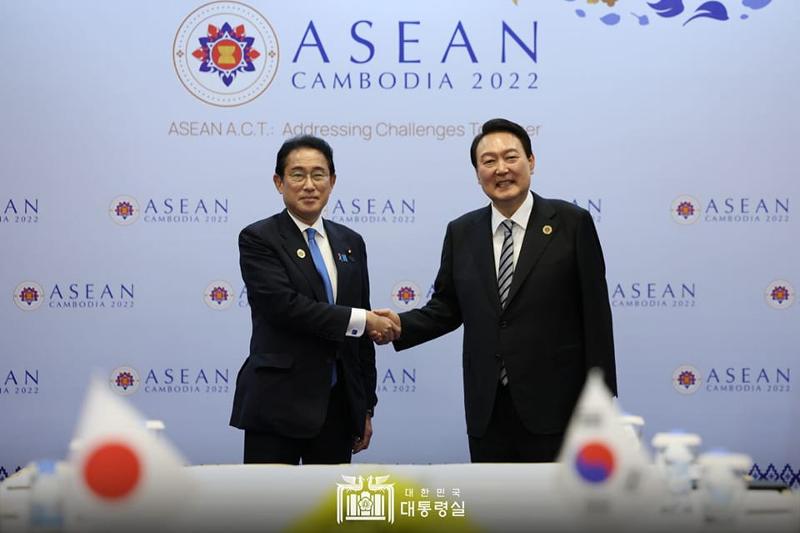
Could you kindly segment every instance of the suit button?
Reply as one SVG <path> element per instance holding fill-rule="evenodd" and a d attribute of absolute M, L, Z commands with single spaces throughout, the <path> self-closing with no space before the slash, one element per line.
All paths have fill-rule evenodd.
<path fill-rule="evenodd" d="M 508 326 L 508 322 L 506 321 L 502 321 L 499 323 L 499 327 L 502 328 L 506 328 Z"/>

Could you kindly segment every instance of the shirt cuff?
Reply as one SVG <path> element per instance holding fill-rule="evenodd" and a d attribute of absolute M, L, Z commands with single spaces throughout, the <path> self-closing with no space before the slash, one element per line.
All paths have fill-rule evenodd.
<path fill-rule="evenodd" d="M 366 319 L 367 313 L 366 309 L 352 308 L 350 318 L 348 325 L 346 336 L 351 337 L 359 337 L 364 334 L 366 327 Z"/>

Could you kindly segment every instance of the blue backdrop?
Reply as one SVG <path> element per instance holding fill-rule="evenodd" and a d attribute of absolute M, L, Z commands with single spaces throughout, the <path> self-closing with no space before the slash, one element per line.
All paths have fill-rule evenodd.
<path fill-rule="evenodd" d="M 0 370 L 0 478 L 34 458 L 64 456 L 89 375 L 97 371 L 149 417 L 164 419 L 169 436 L 193 463 L 239 462 L 242 435 L 227 425 L 236 372 L 247 354 L 250 324 L 235 242 L 240 228 L 283 208 L 271 181 L 275 152 L 285 138 L 302 132 L 322 135 L 335 147 L 338 178 L 326 215 L 361 232 L 368 245 L 373 306 L 405 309 L 425 303 L 437 268 L 445 226 L 453 217 L 486 204 L 468 157 L 468 146 L 480 123 L 495 116 L 509 117 L 529 128 L 537 160 L 532 187 L 543 196 L 572 200 L 592 212 L 604 247 L 614 316 L 621 405 L 646 419 L 645 435 L 678 427 L 703 435 L 705 448 L 720 446 L 752 455 L 758 473 L 799 485 L 800 394 L 796 374 L 800 331 L 794 290 L 800 286 L 800 253 L 796 245 L 798 180 L 800 14 L 795 3 L 764 0 L 567 1 L 313 2 L 98 2 L 3 2 L 3 57 L 0 216 L 2 240 Z M 402 463 L 464 462 L 468 460 L 461 388 L 460 331 L 400 355 L 387 346 L 378 349 L 379 400 L 372 447 L 356 461 Z"/>

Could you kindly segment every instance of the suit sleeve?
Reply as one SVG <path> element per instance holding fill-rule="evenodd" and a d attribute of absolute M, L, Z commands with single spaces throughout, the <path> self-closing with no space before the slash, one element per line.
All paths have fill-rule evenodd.
<path fill-rule="evenodd" d="M 359 340 L 359 352 L 360 365 L 364 381 L 364 385 L 367 396 L 367 408 L 373 408 L 377 404 L 376 385 L 377 373 L 375 359 L 375 346 L 368 335 L 364 334 Z M 362 289 L 361 293 L 363 297 L 361 304 L 363 308 L 369 310 L 371 309 L 366 247 L 363 239 L 360 239 L 362 254 L 361 262 L 362 268 Z"/>
<path fill-rule="evenodd" d="M 333 341 L 343 341 L 352 308 L 317 301 L 297 291 L 292 284 L 285 266 L 280 257 L 280 251 L 250 228 L 246 228 L 239 234 L 240 267 L 248 293 L 248 300 L 253 308 L 270 323 L 308 335 L 312 335 Z"/>
<path fill-rule="evenodd" d="M 614 395 L 617 395 L 617 390 L 612 320 L 605 274 L 605 266 L 602 250 L 593 220 L 588 212 L 583 212 L 578 229 L 576 246 L 582 299 L 582 308 L 586 364 L 587 370 L 596 366 L 602 370 L 606 383 Z"/>
<path fill-rule="evenodd" d="M 400 314 L 402 331 L 400 339 L 394 342 L 395 349 L 400 350 L 410 348 L 441 336 L 454 330 L 462 324 L 462 317 L 453 277 L 453 234 L 452 223 L 449 223 L 444 240 L 439 270 L 434 283 L 434 292 L 428 303 L 424 307 Z"/>

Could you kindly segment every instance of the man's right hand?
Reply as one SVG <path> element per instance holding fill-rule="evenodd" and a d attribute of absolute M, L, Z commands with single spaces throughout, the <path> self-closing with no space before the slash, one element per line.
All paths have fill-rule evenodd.
<path fill-rule="evenodd" d="M 398 314 L 389 309 L 380 309 L 372 311 L 368 311 L 366 329 L 371 339 L 377 344 L 382 345 L 393 341 L 399 339 L 401 332 L 401 322 Z"/>

